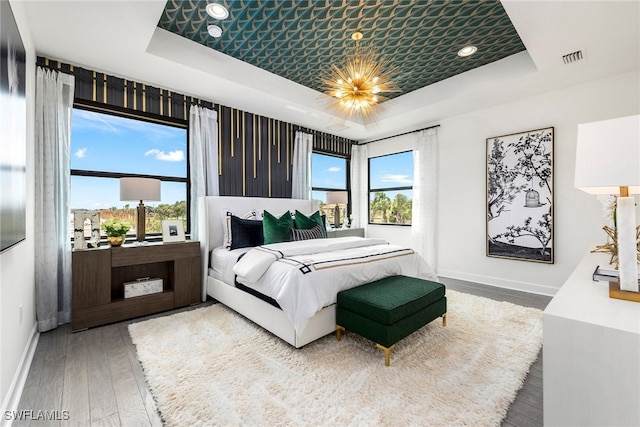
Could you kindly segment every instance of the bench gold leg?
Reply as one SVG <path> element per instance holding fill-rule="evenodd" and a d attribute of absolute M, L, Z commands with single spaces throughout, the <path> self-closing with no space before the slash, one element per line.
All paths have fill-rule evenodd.
<path fill-rule="evenodd" d="M 395 346 L 395 344 L 391 346 L 388 348 L 383 346 L 379 344 L 376 344 L 376 347 L 380 349 L 384 352 L 385 362 L 385 366 L 390 366 L 390 355 L 391 351 Z"/>
<path fill-rule="evenodd" d="M 345 332 L 345 328 L 338 325 L 336 327 L 336 333 L 337 341 L 341 341 L 341 335 L 344 330 Z"/>
<path fill-rule="evenodd" d="M 447 324 L 447 313 L 443 314 L 442 318 L 442 322 L 443 326 L 446 326 Z"/>

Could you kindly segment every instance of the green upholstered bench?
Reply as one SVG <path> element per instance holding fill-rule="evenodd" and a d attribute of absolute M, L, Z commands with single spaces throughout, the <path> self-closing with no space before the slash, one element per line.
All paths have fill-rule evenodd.
<path fill-rule="evenodd" d="M 386 367 L 390 365 L 390 353 L 397 342 L 439 317 L 443 318 L 443 325 L 446 326 L 446 305 L 445 286 L 440 283 L 404 276 L 392 276 L 340 292 L 337 296 L 336 319 L 337 338 L 340 342 L 342 332 L 346 330 L 356 333 L 376 343 L 376 346 L 384 351 Z"/>

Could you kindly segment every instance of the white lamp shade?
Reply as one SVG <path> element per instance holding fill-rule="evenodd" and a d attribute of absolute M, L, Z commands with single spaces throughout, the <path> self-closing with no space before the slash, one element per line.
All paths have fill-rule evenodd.
<path fill-rule="evenodd" d="M 326 193 L 327 197 L 327 204 L 347 204 L 348 200 L 348 198 L 347 191 L 331 191 Z"/>
<path fill-rule="evenodd" d="M 131 177 L 127 178 L 120 178 L 120 201 L 136 201 L 140 200 L 145 201 L 161 201 L 160 194 L 161 196 L 160 186 L 161 182 L 157 179 L 147 178 L 134 178 Z"/>
<path fill-rule="evenodd" d="M 636 115 L 578 125 L 575 176 L 575 186 L 584 191 L 591 194 L 619 194 L 619 187 L 624 186 L 629 187 L 629 193 L 640 193 L 640 115 Z"/>

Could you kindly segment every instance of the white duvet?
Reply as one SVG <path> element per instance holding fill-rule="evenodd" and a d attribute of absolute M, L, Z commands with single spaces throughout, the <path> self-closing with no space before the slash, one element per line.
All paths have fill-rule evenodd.
<path fill-rule="evenodd" d="M 261 246 L 251 249 L 233 268 L 239 282 L 275 299 L 286 314 L 298 333 L 302 332 L 313 315 L 324 307 L 336 303 L 337 292 L 393 275 L 403 275 L 438 281 L 433 270 L 420 256 L 411 249 L 389 244 L 381 239 L 350 237 L 343 238 L 319 239 L 281 243 Z"/>

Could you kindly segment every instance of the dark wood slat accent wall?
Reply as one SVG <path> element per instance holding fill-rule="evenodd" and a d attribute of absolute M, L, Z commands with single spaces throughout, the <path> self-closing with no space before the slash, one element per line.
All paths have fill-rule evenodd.
<path fill-rule="evenodd" d="M 217 110 L 216 105 L 212 102 L 188 96 L 164 89 L 90 70 L 42 57 L 37 57 L 37 65 L 74 75 L 75 79 L 75 99 L 104 104 L 118 108 L 181 120 L 188 120 L 189 105 L 196 104 L 208 108 Z"/>
<path fill-rule="evenodd" d="M 343 157 L 349 159 L 351 154 L 351 146 L 355 141 L 233 108 L 144 84 L 44 58 L 38 56 L 37 65 L 74 75 L 76 79 L 75 90 L 76 100 L 113 107 L 119 111 L 129 111 L 167 118 L 188 121 L 189 109 L 192 103 L 218 111 L 219 135 L 219 162 L 220 194 L 226 196 L 273 197 L 290 198 L 292 191 L 291 175 L 296 130 L 314 134 L 313 151 Z"/>

